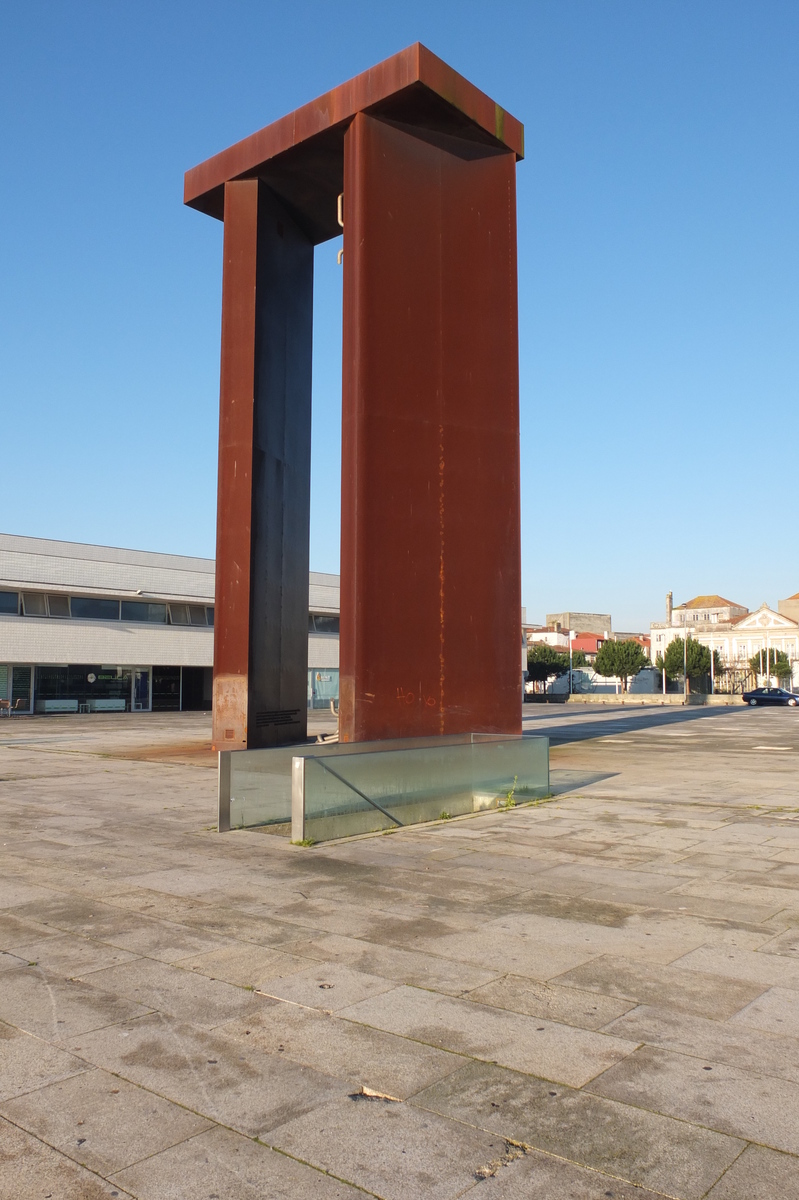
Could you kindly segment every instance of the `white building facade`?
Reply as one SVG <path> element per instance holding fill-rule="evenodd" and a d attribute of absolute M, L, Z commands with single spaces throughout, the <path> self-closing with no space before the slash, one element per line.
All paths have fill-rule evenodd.
<path fill-rule="evenodd" d="M 762 651 L 766 662 L 768 650 L 783 652 L 791 664 L 791 677 L 794 684 L 799 684 L 799 621 L 785 613 L 772 610 L 765 601 L 755 612 L 716 595 L 699 597 L 672 609 L 670 593 L 667 599 L 667 622 L 651 624 L 651 654 L 654 663 L 658 655 L 664 656 L 668 645 L 673 641 L 688 636 L 720 654 L 725 666 L 745 672 L 749 669 L 749 660 Z"/>
<path fill-rule="evenodd" d="M 214 560 L 0 534 L 0 704 L 4 712 L 27 713 L 210 710 L 212 693 L 214 600 Z M 338 696 L 339 576 L 312 573 L 309 580 L 309 647 L 308 706 L 325 707 Z"/>

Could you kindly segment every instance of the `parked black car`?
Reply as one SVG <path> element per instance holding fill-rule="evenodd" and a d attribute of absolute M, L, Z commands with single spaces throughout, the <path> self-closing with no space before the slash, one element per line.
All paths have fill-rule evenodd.
<path fill-rule="evenodd" d="M 761 687 L 743 693 L 742 700 L 752 706 L 763 705 L 785 705 L 796 706 L 799 701 L 799 695 L 785 689 L 777 687 Z"/>

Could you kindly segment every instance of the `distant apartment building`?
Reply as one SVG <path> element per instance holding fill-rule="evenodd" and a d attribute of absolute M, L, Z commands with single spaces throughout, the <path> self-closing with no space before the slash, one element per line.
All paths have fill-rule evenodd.
<path fill-rule="evenodd" d="M 198 710 L 211 709 L 215 578 L 214 560 L 0 534 L 0 698 L 4 712 L 47 714 Z M 308 707 L 326 708 L 338 695 L 339 661 L 339 576 L 312 572 L 309 578 Z"/>
<path fill-rule="evenodd" d="M 550 626 L 532 625 L 523 625 L 523 631 L 528 647 L 538 644 L 548 646 L 559 651 L 568 649 L 569 641 L 568 633 Z"/>
<path fill-rule="evenodd" d="M 612 631 L 611 614 L 576 612 L 560 612 L 546 615 L 546 626 L 558 630 L 600 634 L 604 636 Z"/>
<path fill-rule="evenodd" d="M 673 607 L 673 593 L 669 592 L 666 597 L 666 622 L 653 622 L 650 627 L 650 641 L 652 662 L 660 655 L 664 655 L 669 644 L 677 638 L 683 638 L 687 626 L 690 636 L 705 642 L 714 635 L 731 629 L 734 623 L 746 615 L 749 610 L 744 606 L 728 600 L 716 594 L 700 595 L 678 606 Z M 718 636 L 714 645 L 720 648 Z"/>
<path fill-rule="evenodd" d="M 604 635 L 593 633 L 579 633 L 576 638 L 572 640 L 572 650 L 576 652 L 581 650 L 585 657 L 586 661 L 590 664 L 594 663 L 597 654 L 606 640 Z"/>
<path fill-rule="evenodd" d="M 672 607 L 672 592 L 666 598 L 666 622 L 652 624 L 650 633 L 652 661 L 664 654 L 671 641 L 688 636 L 711 649 L 718 651 L 727 666 L 745 669 L 750 659 L 762 651 L 772 649 L 785 654 L 792 663 L 796 663 L 794 674 L 799 670 L 799 613 L 796 619 L 784 611 L 782 606 L 791 602 L 780 602 L 780 611 L 773 610 L 765 603 L 755 611 L 717 595 L 702 595 L 676 607 Z"/>
<path fill-rule="evenodd" d="M 778 602 L 778 612 L 782 615 L 787 616 L 794 620 L 799 621 L 799 591 L 792 596 Z"/>

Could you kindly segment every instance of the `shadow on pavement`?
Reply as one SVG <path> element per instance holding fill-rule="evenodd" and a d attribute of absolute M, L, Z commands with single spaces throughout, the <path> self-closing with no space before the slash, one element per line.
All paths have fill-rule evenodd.
<path fill-rule="evenodd" d="M 742 711 L 748 711 L 742 705 L 725 707 L 681 707 L 675 710 L 656 707 L 633 710 L 620 707 L 604 716 L 589 720 L 579 720 L 587 715 L 585 709 L 576 709 L 572 712 L 560 710 L 555 714 L 530 719 L 531 714 L 524 714 L 526 721 L 524 732 L 527 736 L 548 735 L 552 745 L 562 744 L 609 736 L 622 731 L 631 732 L 642 729 L 711 720 L 722 720 Z"/>
<path fill-rule="evenodd" d="M 557 796 L 618 776 L 621 772 L 587 772 L 575 770 L 554 768 L 550 773 L 550 791 L 553 796 Z"/>

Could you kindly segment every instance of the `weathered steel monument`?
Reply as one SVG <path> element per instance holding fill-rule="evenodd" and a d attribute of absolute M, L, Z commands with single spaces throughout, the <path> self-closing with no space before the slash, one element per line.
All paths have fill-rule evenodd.
<path fill-rule="evenodd" d="M 224 222 L 224 246 L 214 672 L 214 743 L 221 750 L 293 743 L 305 738 L 308 601 L 313 247 L 343 232 L 343 393 L 341 555 L 340 728 L 342 742 L 469 732 L 521 732 L 518 359 L 515 170 L 524 148 L 521 124 L 418 43 L 186 172 L 184 202 Z"/>

